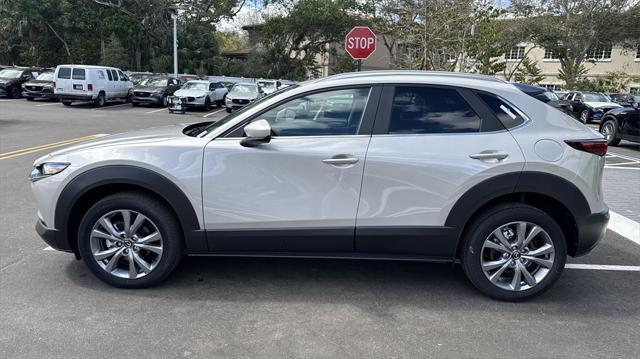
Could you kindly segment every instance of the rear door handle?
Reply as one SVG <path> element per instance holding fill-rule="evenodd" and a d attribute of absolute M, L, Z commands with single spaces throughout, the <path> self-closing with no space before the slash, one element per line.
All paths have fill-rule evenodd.
<path fill-rule="evenodd" d="M 492 160 L 499 161 L 503 160 L 509 156 L 507 153 L 499 151 L 495 151 L 487 150 L 489 151 L 484 151 L 474 154 L 468 156 L 473 159 L 484 160 Z"/>
<path fill-rule="evenodd" d="M 359 159 L 350 155 L 336 155 L 332 157 L 327 159 L 323 159 L 322 162 L 333 166 L 346 166 L 356 164 L 359 160 Z"/>

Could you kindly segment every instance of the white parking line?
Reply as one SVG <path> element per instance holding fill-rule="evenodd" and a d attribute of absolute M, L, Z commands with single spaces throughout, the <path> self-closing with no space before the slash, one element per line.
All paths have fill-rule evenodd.
<path fill-rule="evenodd" d="M 569 269 L 594 270 L 615 271 L 623 271 L 640 272 L 640 266 L 613 265 L 605 265 L 583 264 L 566 264 L 564 268 Z"/>
<path fill-rule="evenodd" d="M 123 104 L 111 105 L 106 105 L 105 107 L 101 107 L 92 109 L 92 111 L 106 110 L 117 107 L 126 106 L 132 106 L 128 103 L 121 103 Z"/>
<path fill-rule="evenodd" d="M 613 211 L 610 211 L 610 219 L 607 228 L 630 240 L 640 245 L 640 223 L 623 216 Z"/>
<path fill-rule="evenodd" d="M 165 108 L 161 108 L 161 109 L 154 110 L 152 111 L 148 111 L 144 113 L 148 114 L 154 113 L 158 112 L 168 110 Z"/>
<path fill-rule="evenodd" d="M 59 105 L 59 103 L 57 102 L 54 102 L 52 103 L 39 104 L 35 106 L 37 107 L 50 106 L 55 105 Z"/>
<path fill-rule="evenodd" d="M 623 154 L 615 153 L 616 152 L 611 152 L 607 154 L 610 155 L 636 162 L 640 162 L 640 158 L 638 158 L 631 156 Z"/>
<path fill-rule="evenodd" d="M 204 115 L 205 116 L 201 116 L 205 118 L 210 116 L 211 115 L 218 113 L 224 110 L 224 107 L 223 109 L 217 110 Z"/>
<path fill-rule="evenodd" d="M 54 249 L 50 246 L 45 247 L 43 250 L 46 251 L 55 251 L 55 249 Z"/>

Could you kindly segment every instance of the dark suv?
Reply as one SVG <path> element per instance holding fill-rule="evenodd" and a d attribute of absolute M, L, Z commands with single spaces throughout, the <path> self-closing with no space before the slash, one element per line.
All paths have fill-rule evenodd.
<path fill-rule="evenodd" d="M 21 85 L 26 82 L 34 78 L 34 75 L 37 75 L 37 72 L 32 72 L 32 70 L 27 68 L 7 68 L 0 71 L 0 97 L 4 97 L 19 98 L 21 95 Z"/>
<path fill-rule="evenodd" d="M 57 99 L 54 93 L 54 72 L 43 72 L 34 79 L 28 81 L 22 84 L 22 96 L 29 100 L 33 100 L 37 98 L 52 99 Z"/>
<path fill-rule="evenodd" d="M 162 76 L 152 77 L 144 78 L 141 82 L 134 86 L 133 93 L 131 100 L 133 106 L 138 106 L 141 104 L 151 104 L 167 107 L 167 98 L 180 88 L 180 82 L 177 78 Z"/>

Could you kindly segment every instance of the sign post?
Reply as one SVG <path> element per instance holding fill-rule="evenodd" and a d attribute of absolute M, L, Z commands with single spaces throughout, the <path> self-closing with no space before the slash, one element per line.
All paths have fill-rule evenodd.
<path fill-rule="evenodd" d="M 344 47 L 346 52 L 354 59 L 357 60 L 357 71 L 361 71 L 361 64 L 363 59 L 367 59 L 376 49 L 376 36 L 370 28 L 362 26 L 356 26 L 346 35 Z"/>

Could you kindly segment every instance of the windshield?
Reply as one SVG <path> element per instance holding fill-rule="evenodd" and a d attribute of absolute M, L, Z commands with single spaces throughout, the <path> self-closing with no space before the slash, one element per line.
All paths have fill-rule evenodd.
<path fill-rule="evenodd" d="M 193 90 L 201 90 L 205 91 L 208 90 L 208 84 L 204 83 L 196 82 L 187 82 L 182 88 L 182 89 Z"/>
<path fill-rule="evenodd" d="M 0 72 L 0 77 L 5 78 L 18 78 L 21 76 L 22 72 L 22 70 L 9 69 L 5 69 L 1 71 Z"/>
<path fill-rule="evenodd" d="M 210 125 L 203 130 L 197 137 L 201 137 L 205 136 L 221 126 L 229 122 L 238 116 L 260 104 L 266 100 L 295 88 L 300 85 L 292 85 L 279 90 L 272 93 L 262 98 L 252 102 L 250 104 L 243 107 L 239 110 L 228 115 Z"/>
<path fill-rule="evenodd" d="M 53 81 L 54 79 L 54 73 L 52 72 L 45 72 L 47 73 L 42 73 L 35 79 L 38 80 L 49 81 Z"/>
<path fill-rule="evenodd" d="M 165 78 L 147 78 L 143 80 L 140 83 L 141 86 L 158 87 L 166 87 L 167 85 L 167 79 Z"/>
<path fill-rule="evenodd" d="M 599 93 L 584 93 L 584 101 L 587 102 L 608 102 L 610 101 L 608 97 L 603 94 Z"/>
<path fill-rule="evenodd" d="M 230 94 L 254 94 L 258 92 L 257 86 L 252 84 L 237 84 L 231 89 Z"/>
<path fill-rule="evenodd" d="M 276 90 L 276 83 L 274 82 L 258 82 L 258 86 L 259 86 L 268 91 L 271 91 Z"/>
<path fill-rule="evenodd" d="M 559 98 L 555 93 L 550 91 L 547 91 L 543 93 L 548 99 L 552 101 L 556 101 L 560 99 Z"/>

